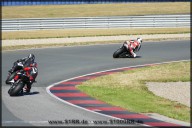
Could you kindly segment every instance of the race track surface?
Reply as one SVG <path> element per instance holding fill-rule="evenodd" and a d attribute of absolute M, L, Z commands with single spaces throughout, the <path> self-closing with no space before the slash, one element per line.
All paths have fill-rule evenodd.
<path fill-rule="evenodd" d="M 107 120 L 111 118 L 109 117 L 89 112 L 63 103 L 50 96 L 46 91 L 46 87 L 54 83 L 77 76 L 99 71 L 106 70 L 128 66 L 133 66 L 137 65 L 155 63 L 171 61 L 186 60 L 190 60 L 190 41 L 188 40 L 186 41 L 174 41 L 152 42 L 147 42 L 142 45 L 140 52 L 137 52 L 138 58 L 130 58 L 112 59 L 112 53 L 119 48 L 121 44 L 99 45 L 85 46 L 52 48 L 42 49 L 21 50 L 15 51 L 8 51 L 2 52 L 2 125 L 7 126 L 34 125 L 43 126 L 50 125 L 47 120 L 62 120 L 66 119 L 93 120 Z M 31 94 L 17 97 L 10 97 L 7 92 L 9 85 L 5 85 L 4 81 L 6 80 L 8 70 L 16 60 L 26 56 L 31 53 L 34 53 L 36 57 L 36 61 L 38 62 L 39 74 L 37 78 L 37 82 L 33 85 Z"/>

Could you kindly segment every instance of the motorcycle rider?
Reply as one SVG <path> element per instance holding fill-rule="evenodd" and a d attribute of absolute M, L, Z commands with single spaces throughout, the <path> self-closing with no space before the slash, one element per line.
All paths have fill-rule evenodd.
<path fill-rule="evenodd" d="M 12 69 L 9 70 L 10 73 L 12 73 L 18 70 L 23 69 L 23 68 L 28 66 L 33 63 L 34 63 L 35 57 L 33 54 L 29 54 L 28 57 L 25 57 L 21 59 L 19 59 L 15 62 L 14 63 Z"/>
<path fill-rule="evenodd" d="M 10 82 L 12 82 L 16 81 L 24 74 L 29 78 L 29 82 L 27 82 L 27 86 L 23 89 L 25 90 L 23 91 L 30 92 L 31 86 L 35 80 L 38 74 L 37 64 L 35 61 L 34 63 L 35 57 L 33 54 L 29 54 L 29 56 L 18 60 L 15 63 L 14 61 L 14 65 L 12 69 L 8 71 L 10 72 L 11 72 L 11 73 L 16 71 L 19 70 L 20 70 L 22 74 L 17 74 L 14 78 L 13 80 L 15 80 Z"/>
<path fill-rule="evenodd" d="M 134 52 L 138 52 L 140 50 L 142 41 L 142 38 L 137 38 L 137 40 L 133 40 L 127 41 L 124 42 L 124 45 L 130 53 L 131 55 L 131 57 L 135 58 L 136 57 L 136 53 Z"/>

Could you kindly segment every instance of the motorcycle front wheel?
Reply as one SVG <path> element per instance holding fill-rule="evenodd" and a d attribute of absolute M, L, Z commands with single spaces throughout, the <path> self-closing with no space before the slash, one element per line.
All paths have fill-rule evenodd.
<path fill-rule="evenodd" d="M 24 86 L 24 83 L 23 82 L 19 82 L 19 83 L 12 85 L 10 89 L 9 88 L 8 92 L 10 96 L 15 96 L 19 95 L 20 91 L 21 93 Z"/>
<path fill-rule="evenodd" d="M 11 82 L 12 78 L 13 80 L 16 74 L 16 72 L 14 72 L 8 76 L 6 81 L 5 82 L 6 84 L 10 84 L 10 82 L 9 82 L 10 80 Z"/>

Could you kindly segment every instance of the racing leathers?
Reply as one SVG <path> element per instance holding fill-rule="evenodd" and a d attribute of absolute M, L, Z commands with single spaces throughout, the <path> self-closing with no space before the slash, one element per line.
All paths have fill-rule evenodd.
<path fill-rule="evenodd" d="M 25 58 L 19 59 L 15 62 L 14 63 L 12 69 L 9 70 L 10 73 L 12 73 L 18 70 L 20 70 L 24 68 L 25 67 L 30 66 L 31 63 L 34 63 L 34 60 L 29 59 L 31 58 L 26 57 Z"/>
<path fill-rule="evenodd" d="M 131 57 L 135 58 L 136 57 L 136 53 L 135 52 L 139 51 L 139 50 L 141 46 L 139 41 L 137 40 L 131 40 L 129 41 L 125 41 L 124 44 L 125 48 L 126 47 L 129 52 L 131 56 Z"/>

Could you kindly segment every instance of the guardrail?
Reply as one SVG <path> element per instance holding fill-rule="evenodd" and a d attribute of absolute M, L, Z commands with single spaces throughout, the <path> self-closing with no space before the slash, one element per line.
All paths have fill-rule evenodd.
<path fill-rule="evenodd" d="M 105 17 L 90 17 L 70 18 L 53 18 L 41 19 L 37 18 L 23 19 L 3 19 L 2 22 L 2 31 L 10 31 L 29 30 L 33 30 L 54 29 L 73 29 L 82 28 L 86 29 L 91 28 L 144 28 L 165 27 L 190 27 L 190 15 L 152 15 L 148 16 L 125 16 Z"/>

